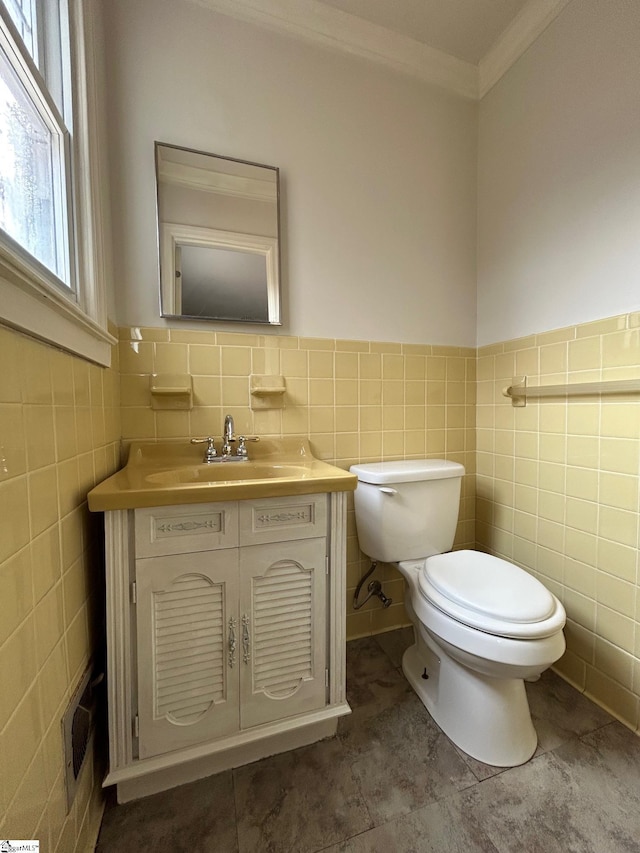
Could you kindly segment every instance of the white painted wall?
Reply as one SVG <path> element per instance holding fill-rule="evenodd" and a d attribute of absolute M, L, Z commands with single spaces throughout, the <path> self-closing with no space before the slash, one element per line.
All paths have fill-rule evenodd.
<path fill-rule="evenodd" d="M 640 2 L 625 0 L 574 0 L 481 102 L 479 124 L 478 343 L 484 344 L 640 309 Z"/>
<path fill-rule="evenodd" d="M 282 185 L 285 334 L 461 345 L 475 344 L 476 149 L 477 105 L 371 63 L 259 29 L 180 0 L 110 0 L 105 5 L 110 92 L 110 147 L 112 164 L 118 323 L 133 325 L 163 325 L 158 310 L 153 142 L 157 140 L 281 167 Z"/>

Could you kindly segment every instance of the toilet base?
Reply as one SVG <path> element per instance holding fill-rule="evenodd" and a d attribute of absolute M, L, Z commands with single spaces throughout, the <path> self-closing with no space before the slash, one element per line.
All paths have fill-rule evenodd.
<path fill-rule="evenodd" d="M 405 675 L 425 707 L 438 725 L 457 746 L 470 756 L 486 764 L 503 767 L 517 766 L 529 760 L 537 747 L 537 735 L 532 723 L 523 680 L 490 677 L 471 670 L 450 657 L 421 626 L 417 642 L 404 653 L 402 665 Z"/>

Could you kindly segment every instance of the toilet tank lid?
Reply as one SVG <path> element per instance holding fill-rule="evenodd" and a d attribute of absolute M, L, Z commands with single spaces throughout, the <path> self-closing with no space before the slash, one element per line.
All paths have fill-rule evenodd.
<path fill-rule="evenodd" d="M 368 463 L 364 463 L 351 466 L 350 471 L 356 475 L 359 481 L 371 484 L 383 484 L 409 482 L 462 477 L 465 472 L 464 466 L 455 462 L 439 459 L 419 459 Z"/>

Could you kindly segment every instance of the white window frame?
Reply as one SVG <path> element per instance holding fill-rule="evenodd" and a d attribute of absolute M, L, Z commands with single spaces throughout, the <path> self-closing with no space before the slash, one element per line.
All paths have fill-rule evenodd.
<path fill-rule="evenodd" d="M 68 0 L 70 23 L 70 45 L 72 61 L 73 135 L 71 157 L 72 164 L 73 228 L 76 276 L 75 291 L 65 292 L 55 284 L 41 265 L 29 261 L 6 241 L 0 239 L 0 322 L 105 366 L 110 366 L 112 346 L 116 340 L 107 330 L 107 277 L 109 273 L 107 243 L 109 234 L 108 199 L 108 181 L 106 177 L 106 142 L 101 109 L 104 89 L 99 36 L 101 21 L 98 0 Z"/>

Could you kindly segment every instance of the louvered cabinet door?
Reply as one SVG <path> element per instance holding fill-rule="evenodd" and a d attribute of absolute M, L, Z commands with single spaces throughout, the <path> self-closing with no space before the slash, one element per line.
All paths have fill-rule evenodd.
<path fill-rule="evenodd" d="M 140 559 L 136 561 L 139 736 L 139 757 L 145 758 L 233 733 L 239 729 L 239 665 L 237 648 L 238 554 L 236 549 Z"/>
<path fill-rule="evenodd" d="M 311 539 L 243 547 L 240 551 L 240 640 L 239 644 L 241 699 L 241 725 L 243 729 L 324 707 L 327 693 L 325 683 L 326 649 L 326 538 Z"/>

